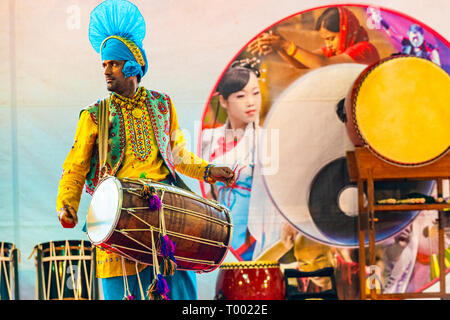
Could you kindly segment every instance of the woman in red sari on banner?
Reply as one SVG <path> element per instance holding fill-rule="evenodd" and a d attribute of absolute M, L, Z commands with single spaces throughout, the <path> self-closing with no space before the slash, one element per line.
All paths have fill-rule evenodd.
<path fill-rule="evenodd" d="M 249 44 L 248 51 L 253 54 L 266 55 L 275 51 L 285 60 L 297 68 L 316 68 L 331 64 L 340 63 L 350 63 L 371 64 L 379 60 L 379 53 L 375 46 L 369 42 L 369 38 L 367 32 L 359 22 L 356 16 L 349 10 L 343 7 L 329 7 L 321 14 L 317 20 L 315 28 L 325 43 L 324 47 L 311 51 L 297 45 L 292 41 L 287 40 L 280 35 L 275 33 L 271 30 L 259 36 Z"/>

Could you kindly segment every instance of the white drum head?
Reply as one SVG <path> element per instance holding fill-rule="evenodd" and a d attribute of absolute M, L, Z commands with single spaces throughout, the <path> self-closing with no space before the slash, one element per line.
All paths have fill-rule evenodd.
<path fill-rule="evenodd" d="M 308 200 L 311 184 L 318 171 L 328 163 L 338 158 L 345 156 L 345 152 L 354 148 L 348 136 L 345 125 L 337 116 L 336 109 L 339 101 L 345 97 L 356 79 L 366 66 L 359 64 L 336 64 L 311 71 L 293 83 L 278 100 L 272 108 L 265 122 L 265 128 L 269 130 L 279 130 L 279 169 L 276 174 L 263 176 L 267 192 L 281 213 L 295 226 L 306 234 L 325 243 L 335 242 L 321 232 L 311 218 L 308 206 Z"/>
<path fill-rule="evenodd" d="M 357 229 L 358 205 L 356 183 L 350 182 L 345 152 L 354 150 L 354 146 L 350 141 L 345 124 L 341 121 L 336 112 L 339 101 L 345 98 L 352 87 L 354 82 L 366 66 L 359 64 L 336 64 L 311 71 L 293 83 L 277 101 L 271 109 L 265 123 L 265 133 L 270 134 L 271 130 L 277 130 L 279 134 L 279 162 L 277 173 L 263 175 L 263 183 L 268 196 L 281 214 L 302 233 L 324 244 L 343 247 L 357 247 L 359 243 Z M 401 216 L 394 212 L 385 212 L 382 219 L 376 226 L 376 241 L 380 241 L 392 236 L 408 225 L 418 212 L 404 212 Z M 411 192 L 429 192 L 431 183 L 426 182 L 402 184 L 400 183 L 376 182 L 375 197 L 381 199 L 394 197 L 398 198 Z M 268 170 L 262 161 L 263 172 Z"/>
<path fill-rule="evenodd" d="M 113 177 L 110 177 L 100 182 L 93 195 L 88 209 L 87 220 L 87 233 L 90 241 L 96 244 L 104 242 L 111 234 L 115 226 L 121 210 L 122 202 L 122 188 L 119 180 Z"/>

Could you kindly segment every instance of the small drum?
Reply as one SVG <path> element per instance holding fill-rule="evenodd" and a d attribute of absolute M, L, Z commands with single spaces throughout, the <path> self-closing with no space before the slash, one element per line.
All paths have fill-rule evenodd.
<path fill-rule="evenodd" d="M 37 285 L 37 298 L 40 300 L 95 300 L 97 295 L 95 272 L 95 254 L 92 245 L 89 241 L 79 240 L 65 240 L 61 241 L 53 241 L 39 244 L 33 248 L 36 253 Z"/>
<path fill-rule="evenodd" d="M 14 244 L 5 242 L 0 242 L 0 300 L 10 300 L 14 299 L 17 300 L 19 299 L 18 276 L 18 250 Z"/>
<path fill-rule="evenodd" d="M 219 273 L 216 282 L 216 291 L 215 300 L 284 300 L 285 296 L 285 284 L 283 274 L 277 261 L 246 261 L 245 262 L 229 263 L 223 263 L 220 267 Z"/>
<path fill-rule="evenodd" d="M 441 67 L 426 59 L 409 56 L 399 55 L 385 58 L 363 70 L 354 83 L 345 100 L 345 105 L 347 117 L 347 129 L 351 140 L 357 146 L 366 146 L 382 159 L 393 164 L 403 166 L 417 166 L 430 163 L 448 152 L 450 139 L 449 121 L 450 117 L 450 77 Z"/>
<path fill-rule="evenodd" d="M 94 245 L 99 246 L 139 263 L 153 265 L 153 252 L 155 252 L 158 260 L 162 260 L 155 244 L 160 235 L 167 235 L 175 245 L 174 255 L 178 270 L 193 270 L 199 272 L 208 272 L 217 268 L 225 257 L 231 240 L 232 230 L 231 216 L 229 210 L 216 202 L 205 199 L 193 193 L 177 187 L 145 179 L 106 177 L 98 185 L 93 195 L 89 206 L 87 218 L 87 229 L 88 237 Z M 152 211 L 143 193 L 145 187 L 153 187 L 161 202 L 161 209 Z"/>

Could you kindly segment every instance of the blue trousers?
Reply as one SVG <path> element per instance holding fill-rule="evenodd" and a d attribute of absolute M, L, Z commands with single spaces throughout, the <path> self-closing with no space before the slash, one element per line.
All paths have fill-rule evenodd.
<path fill-rule="evenodd" d="M 179 271 L 177 270 L 174 275 L 165 277 L 169 288 L 168 298 L 172 300 L 197 300 L 197 292 L 196 275 L 194 271 Z M 152 282 L 154 277 L 152 266 L 148 266 L 139 273 L 139 280 L 136 274 L 134 275 L 127 276 L 128 288 L 130 292 L 135 298 L 137 300 L 141 300 L 141 291 L 139 281 L 140 279 L 145 298 L 148 301 L 147 292 L 146 294 L 147 289 Z M 103 294 L 105 300 L 122 300 L 126 294 L 124 284 L 124 278 L 121 276 L 101 279 L 102 282 Z"/>

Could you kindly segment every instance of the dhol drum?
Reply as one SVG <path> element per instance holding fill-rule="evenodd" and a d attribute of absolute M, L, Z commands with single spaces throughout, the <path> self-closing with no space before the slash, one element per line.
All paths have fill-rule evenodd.
<path fill-rule="evenodd" d="M 242 261 L 233 263 L 223 263 L 220 267 L 219 273 L 216 282 L 216 291 L 215 300 L 284 300 L 285 296 L 285 284 L 283 274 L 277 261 Z"/>
<path fill-rule="evenodd" d="M 93 195 L 89 206 L 87 218 L 87 228 L 88 236 L 93 244 L 118 254 L 139 263 L 154 265 L 153 258 L 153 252 L 160 261 L 162 256 L 157 244 L 160 235 L 167 235 L 175 245 L 174 256 L 178 270 L 193 270 L 199 272 L 208 272 L 217 268 L 225 257 L 231 240 L 232 230 L 232 224 L 229 210 L 216 202 L 205 199 L 189 191 L 170 185 L 145 179 L 106 177 L 100 182 Z M 153 188 L 160 201 L 160 209 L 152 209 L 143 192 L 147 188 Z"/>
<path fill-rule="evenodd" d="M 62 240 L 43 243 L 36 245 L 32 254 L 36 253 L 37 284 L 36 289 L 36 295 L 39 300 L 93 300 L 97 299 L 96 281 L 95 274 L 95 257 L 93 247 L 89 241 L 83 240 Z"/>
<path fill-rule="evenodd" d="M 355 148 L 348 135 L 346 126 L 336 111 L 357 78 L 367 66 L 359 64 L 336 64 L 311 71 L 291 84 L 275 102 L 264 123 L 264 132 L 268 134 L 275 130 L 279 135 L 278 152 L 278 169 L 276 174 L 262 175 L 265 192 L 277 210 L 299 231 L 309 237 L 327 245 L 356 248 L 359 244 L 357 231 L 358 219 L 358 201 L 356 184 L 350 181 L 346 156 L 346 152 Z M 375 199 L 401 198 L 412 192 L 428 193 L 431 189 L 431 183 L 426 181 L 414 182 L 391 182 L 377 181 L 375 185 Z M 401 214 L 394 212 L 388 212 L 381 217 L 376 225 L 376 242 L 384 240 L 396 234 L 408 226 L 419 212 L 408 211 Z M 275 164 L 262 162 L 263 170 Z"/>
<path fill-rule="evenodd" d="M 450 110 L 449 104 L 450 98 L 450 77 L 447 72 L 432 62 L 423 58 L 401 55 L 385 58 L 363 70 L 354 83 L 345 100 L 345 106 L 348 120 L 346 123 L 350 139 L 357 146 L 366 146 L 378 156 L 391 164 L 403 166 L 418 166 L 431 163 L 448 152 L 450 144 L 450 132 L 449 128 Z"/>
<path fill-rule="evenodd" d="M 19 291 L 18 284 L 18 250 L 13 243 L 4 242 L 0 242 L 0 300 L 18 300 Z"/>

